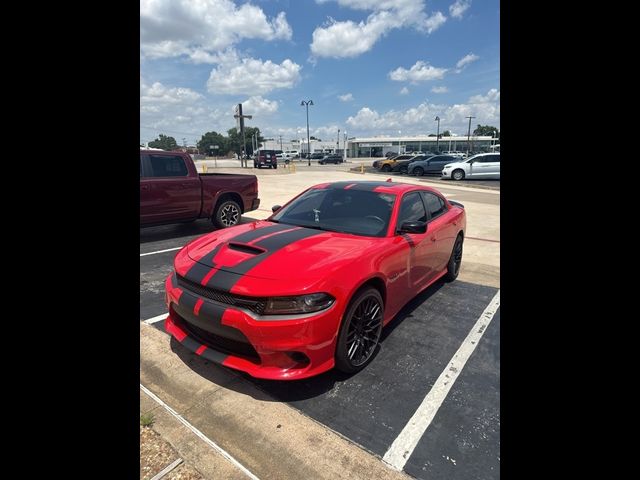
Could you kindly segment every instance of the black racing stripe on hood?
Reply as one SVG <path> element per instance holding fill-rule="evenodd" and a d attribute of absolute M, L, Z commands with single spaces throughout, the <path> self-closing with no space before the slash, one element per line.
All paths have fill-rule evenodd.
<path fill-rule="evenodd" d="M 201 283 L 204 278 L 210 271 L 213 266 L 213 259 L 217 254 L 224 244 L 220 243 L 213 249 L 208 253 L 200 259 L 194 263 L 184 276 L 190 280 L 197 283 Z"/>
<path fill-rule="evenodd" d="M 263 236 L 292 228 L 290 225 L 280 224 L 260 228 L 246 232 L 231 238 L 228 242 L 221 242 L 208 253 L 200 259 L 186 272 L 185 277 L 192 281 L 200 284 L 205 277 L 214 265 L 213 260 L 223 245 L 229 242 L 248 243 Z"/>
<path fill-rule="evenodd" d="M 259 254 L 232 267 L 225 267 L 225 270 L 220 270 L 213 275 L 206 285 L 208 287 L 230 292 L 231 288 L 248 272 L 267 258 L 281 249 L 300 240 L 325 233 L 325 231 L 304 228 L 300 228 L 279 235 L 275 235 L 258 242 L 254 245 L 267 249 L 265 253 Z M 290 224 L 289 228 L 293 228 Z"/>
<path fill-rule="evenodd" d="M 260 228 L 248 231 L 232 238 L 228 242 L 244 243 L 248 243 L 268 234 L 274 233 L 286 230 L 292 228 L 292 225 L 280 224 L 276 224 L 269 226 Z"/>

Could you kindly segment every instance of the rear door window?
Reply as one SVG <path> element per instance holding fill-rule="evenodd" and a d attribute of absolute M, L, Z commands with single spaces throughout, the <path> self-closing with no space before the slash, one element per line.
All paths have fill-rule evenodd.
<path fill-rule="evenodd" d="M 188 171 L 183 158 L 181 156 L 159 155 L 150 154 L 149 158 L 152 170 L 152 177 L 183 177 L 188 175 Z"/>
<path fill-rule="evenodd" d="M 441 215 L 447 211 L 446 206 L 444 202 L 439 196 L 429 192 L 421 192 L 423 198 L 431 220 Z"/>

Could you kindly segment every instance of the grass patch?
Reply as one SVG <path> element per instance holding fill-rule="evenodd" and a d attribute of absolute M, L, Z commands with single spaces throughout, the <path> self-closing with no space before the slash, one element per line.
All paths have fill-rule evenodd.
<path fill-rule="evenodd" d="M 153 413 L 145 413 L 140 416 L 140 424 L 145 427 L 149 427 L 150 426 L 154 423 L 155 419 L 155 418 Z"/>

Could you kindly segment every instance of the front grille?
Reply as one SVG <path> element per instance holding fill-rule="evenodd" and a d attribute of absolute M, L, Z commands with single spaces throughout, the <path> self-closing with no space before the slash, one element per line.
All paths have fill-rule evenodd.
<path fill-rule="evenodd" d="M 205 298 L 224 304 L 241 308 L 247 309 L 258 315 L 262 315 L 266 307 L 266 303 L 267 299 L 263 297 L 251 297 L 233 294 L 219 290 L 205 287 L 182 276 L 176 274 L 178 286 Z"/>
<path fill-rule="evenodd" d="M 175 312 L 179 319 L 178 323 L 180 327 L 184 329 L 188 335 L 201 343 L 222 353 L 236 355 L 245 357 L 255 362 L 260 363 L 260 358 L 257 352 L 251 344 L 247 340 L 246 342 L 225 338 L 202 329 L 190 323 Z"/>

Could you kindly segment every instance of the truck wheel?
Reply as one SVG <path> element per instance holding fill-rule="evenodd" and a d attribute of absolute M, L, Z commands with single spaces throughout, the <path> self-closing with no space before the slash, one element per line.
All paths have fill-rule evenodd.
<path fill-rule="evenodd" d="M 226 200 L 219 205 L 213 216 L 212 221 L 217 228 L 227 228 L 238 224 L 241 217 L 241 209 L 237 202 L 230 200 Z"/>
<path fill-rule="evenodd" d="M 277 164 L 272 166 L 274 167 L 272 168 L 277 169 Z"/>

